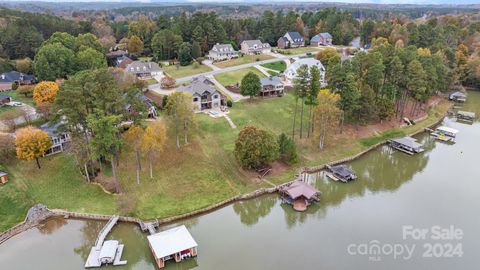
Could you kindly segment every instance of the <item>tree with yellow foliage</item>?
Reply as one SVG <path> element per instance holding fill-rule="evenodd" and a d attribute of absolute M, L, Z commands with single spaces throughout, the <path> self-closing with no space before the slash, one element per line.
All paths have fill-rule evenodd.
<path fill-rule="evenodd" d="M 15 141 L 17 157 L 20 159 L 29 161 L 35 159 L 39 170 L 41 167 L 39 162 L 39 158 L 43 156 L 46 152 L 52 145 L 52 143 L 48 133 L 34 127 L 30 126 L 18 130 Z"/>
<path fill-rule="evenodd" d="M 41 104 L 42 103 L 53 103 L 55 100 L 59 87 L 56 82 L 48 81 L 43 81 L 36 85 L 33 91 L 33 98 L 37 105 Z"/>
<path fill-rule="evenodd" d="M 150 178 L 153 178 L 153 160 L 163 151 L 166 140 L 166 126 L 164 122 L 160 120 L 153 122 L 146 127 L 142 141 L 142 151 L 147 157 L 149 161 Z"/>
<path fill-rule="evenodd" d="M 142 146 L 142 142 L 144 135 L 145 131 L 142 127 L 134 125 L 135 126 L 130 127 L 128 131 L 126 133 L 124 137 L 125 140 L 130 148 L 131 148 L 135 151 L 136 161 L 136 176 L 137 184 L 140 184 L 140 180 L 141 162 L 140 158 L 141 154 Z"/>
<path fill-rule="evenodd" d="M 325 146 L 326 142 L 333 136 L 335 128 L 339 126 L 340 118 L 342 111 L 339 107 L 340 99 L 340 95 L 331 92 L 327 89 L 323 89 L 318 93 L 317 100 L 318 104 L 314 110 L 314 115 L 315 127 L 313 139 L 315 143 L 317 143 L 321 151 Z"/>

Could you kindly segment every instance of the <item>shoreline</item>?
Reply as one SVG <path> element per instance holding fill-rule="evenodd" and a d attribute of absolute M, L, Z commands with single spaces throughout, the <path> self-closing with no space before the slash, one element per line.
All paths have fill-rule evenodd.
<path fill-rule="evenodd" d="M 381 146 L 385 145 L 388 140 L 383 140 L 360 152 L 348 157 L 316 166 L 306 166 L 299 168 L 294 180 L 289 181 L 282 183 L 270 188 L 261 188 L 248 193 L 238 195 L 203 208 L 186 213 L 169 217 L 153 219 L 154 220 L 141 220 L 140 218 L 124 216 L 120 216 L 119 220 L 122 222 L 135 223 L 141 227 L 142 223 L 155 221 L 160 225 L 165 225 L 206 214 L 227 206 L 236 202 L 254 199 L 269 194 L 273 194 L 277 192 L 279 188 L 294 181 L 303 173 L 313 173 L 325 169 L 326 165 L 335 165 L 351 161 L 357 159 Z M 40 207 L 39 219 L 29 220 L 29 213 L 24 221 L 8 229 L 0 234 L 0 245 L 16 235 L 33 228 L 37 226 L 42 222 L 51 218 L 58 217 L 86 220 L 108 221 L 113 215 L 92 214 L 86 213 L 72 212 L 61 209 L 49 209 L 45 206 L 41 205 L 36 205 L 31 208 Z M 444 112 L 442 116 L 433 123 L 425 127 L 419 129 L 407 135 L 414 136 L 424 132 L 426 128 L 431 128 L 440 124 L 447 115 L 453 104 L 451 104 L 448 109 Z M 427 117 L 421 121 L 428 119 Z"/>

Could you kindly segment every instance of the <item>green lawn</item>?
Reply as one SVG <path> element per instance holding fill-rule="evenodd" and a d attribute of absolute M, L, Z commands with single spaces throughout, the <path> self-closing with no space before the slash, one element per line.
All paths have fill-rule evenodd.
<path fill-rule="evenodd" d="M 167 66 L 163 67 L 164 72 L 170 76 L 177 79 L 180 78 L 190 76 L 197 74 L 212 71 L 210 70 L 212 69 L 205 65 L 201 65 L 191 64 L 192 65 L 184 66 L 174 66 L 176 65 Z"/>
<path fill-rule="evenodd" d="M 269 69 L 275 70 L 281 72 L 283 72 L 286 68 L 286 63 L 283 61 L 278 61 L 276 62 L 264 64 L 260 65 L 262 66 Z"/>
<path fill-rule="evenodd" d="M 1 93 L 11 97 L 13 101 L 16 101 L 24 103 L 30 105 L 34 107 L 35 105 L 35 104 L 32 97 L 30 96 L 25 97 L 24 95 L 16 93 L 18 92 L 11 90 L 10 91 L 6 91 Z"/>
<path fill-rule="evenodd" d="M 0 187 L 0 217 L 0 231 L 4 231 L 15 224 L 21 222 L 25 217 L 27 210 L 36 203 L 42 203 L 51 208 L 61 208 L 73 211 L 110 214 L 115 213 L 115 201 L 113 196 L 105 193 L 97 185 L 86 184 L 77 167 L 73 158 L 67 155 L 60 154 L 41 159 L 42 170 L 37 169 L 34 161 L 18 161 L 5 165 L 10 176 L 10 181 L 5 185 Z"/>
<path fill-rule="evenodd" d="M 253 67 L 249 67 L 251 68 L 247 68 L 228 72 L 219 73 L 214 75 L 215 79 L 221 84 L 225 86 L 232 85 L 236 85 L 236 84 L 241 82 L 242 79 L 247 73 L 252 72 L 256 74 L 260 77 L 265 77 L 265 75 L 257 69 Z"/>
<path fill-rule="evenodd" d="M 293 55 L 306 53 L 311 52 L 311 53 L 315 53 L 321 50 L 322 50 L 322 48 L 314 47 L 298 47 L 300 48 L 282 49 L 276 49 L 276 52 L 281 54 L 288 55 Z"/>
<path fill-rule="evenodd" d="M 218 62 L 214 63 L 214 65 L 220 68 L 222 68 L 234 66 L 251 63 L 266 60 L 271 59 L 274 57 L 264 54 L 261 54 L 257 55 L 244 55 L 243 57 L 235 58 L 230 60 Z"/>
<path fill-rule="evenodd" d="M 230 116 L 238 128 L 232 130 L 224 118 L 215 119 L 203 114 L 194 114 L 195 125 L 189 137 L 189 144 L 177 149 L 175 145 L 174 128 L 169 129 L 167 142 L 164 152 L 154 163 L 154 179 L 149 179 L 147 160 L 142 160 L 141 184 L 137 185 L 135 179 L 135 162 L 134 155 L 128 148 L 122 151 L 118 173 L 123 190 L 137 201 L 132 215 L 144 219 L 161 218 L 190 212 L 232 197 L 232 196 L 268 186 L 242 171 L 234 158 L 233 151 L 236 138 L 242 127 L 251 124 L 269 130 L 277 135 L 283 132 L 290 135 L 292 131 L 293 112 L 295 105 L 295 100 L 291 92 L 282 97 L 264 99 L 258 98 L 235 103 L 230 110 Z M 16 161 L 8 164 L 4 164 L 11 177 L 10 181 L 0 189 L 0 217 L 0 232 L 23 220 L 27 209 L 36 203 L 43 203 L 50 207 L 90 213 L 119 213 L 116 202 L 117 196 L 104 193 L 98 186 L 86 183 L 76 165 L 73 157 L 65 153 L 41 159 L 42 169 L 38 170 L 33 161 Z M 299 167 L 318 165 L 350 156 L 363 150 L 381 140 L 399 134 L 408 134 L 416 130 L 420 130 L 438 120 L 449 107 L 449 103 L 443 103 L 430 112 L 428 119 L 409 127 L 386 132 L 368 139 L 357 140 L 342 136 L 329 143 L 322 152 L 312 144 L 310 139 L 296 140 L 299 156 L 299 162 L 286 171 L 266 177 L 270 182 L 281 183 L 292 180 Z M 304 128 L 307 121 L 307 112 L 304 116 Z M 300 115 L 297 115 L 297 128 L 300 123 Z"/>

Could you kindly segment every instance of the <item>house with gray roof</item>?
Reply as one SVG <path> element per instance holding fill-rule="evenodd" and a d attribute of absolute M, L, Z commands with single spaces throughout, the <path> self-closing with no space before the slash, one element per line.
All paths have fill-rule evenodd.
<path fill-rule="evenodd" d="M 11 97 L 7 95 L 1 94 L 0 95 L 0 107 L 1 107 L 8 103 L 12 101 Z"/>
<path fill-rule="evenodd" d="M 221 94 L 213 87 L 213 83 L 212 83 L 205 77 L 201 76 L 193 79 L 191 83 L 187 85 L 182 85 L 177 89 L 178 91 L 187 92 L 192 95 L 192 100 L 194 107 L 194 111 L 201 111 L 211 109 L 218 109 L 222 106 L 223 98 Z"/>
<path fill-rule="evenodd" d="M 267 43 L 263 43 L 259 40 L 245 40 L 240 44 L 241 48 L 241 52 L 245 54 L 256 54 L 267 53 L 271 51 L 271 45 Z"/>
<path fill-rule="evenodd" d="M 282 96 L 284 92 L 284 85 L 283 83 L 278 76 L 272 76 L 268 77 L 264 77 L 260 79 L 261 85 L 261 92 L 260 90 L 259 96 L 265 97 L 272 96 Z"/>
<path fill-rule="evenodd" d="M 306 65 L 308 69 L 309 72 L 311 68 L 311 67 L 316 65 L 320 72 L 320 81 L 322 85 L 325 85 L 325 72 L 326 72 L 325 68 L 321 62 L 320 61 L 313 58 L 303 58 L 297 60 L 288 67 L 284 72 L 285 78 L 292 82 L 296 79 L 298 74 L 297 71 L 301 66 Z"/>
<path fill-rule="evenodd" d="M 16 71 L 9 71 L 11 72 L 7 72 L 0 74 L 0 91 L 9 90 L 10 90 L 13 83 L 17 83 L 19 85 L 26 85 L 35 83 L 35 76 Z"/>
<path fill-rule="evenodd" d="M 323 32 L 316 35 L 311 38 L 310 43 L 311 46 L 330 46 L 333 44 L 332 41 L 333 40 L 331 34 L 327 32 Z"/>
<path fill-rule="evenodd" d="M 299 32 L 287 32 L 284 36 L 280 37 L 278 41 L 277 42 L 277 47 L 281 49 L 291 48 L 304 47 L 305 45 L 305 41 L 303 37 L 301 36 Z"/>
<path fill-rule="evenodd" d="M 149 78 L 154 77 L 158 75 L 162 75 L 163 73 L 162 69 L 161 69 L 157 63 L 153 62 L 132 61 L 134 62 L 132 62 L 126 66 L 125 71 L 135 75 L 136 77 L 141 78 Z"/>
<path fill-rule="evenodd" d="M 208 59 L 212 60 L 213 61 L 218 61 L 229 60 L 233 58 L 238 58 L 239 55 L 237 50 L 236 52 L 231 44 L 221 44 L 217 43 L 217 44 L 213 46 L 211 50 L 209 52 Z"/>
<path fill-rule="evenodd" d="M 51 148 L 47 150 L 44 156 L 46 156 L 62 152 L 71 144 L 71 139 L 68 133 L 60 131 L 59 129 L 61 125 L 61 123 L 54 124 L 52 125 L 48 123 L 46 123 L 42 125 L 41 124 L 40 129 L 48 133 L 49 136 L 52 142 L 52 144 Z"/>

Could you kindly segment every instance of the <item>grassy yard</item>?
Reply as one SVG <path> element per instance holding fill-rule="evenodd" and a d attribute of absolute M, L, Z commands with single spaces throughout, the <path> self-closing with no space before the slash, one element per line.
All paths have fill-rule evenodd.
<path fill-rule="evenodd" d="M 184 66 L 174 66 L 176 65 L 167 66 L 163 67 L 164 72 L 170 76 L 177 79 L 180 78 L 190 76 L 197 74 L 212 71 L 209 67 L 205 65 L 201 65 L 191 64 L 192 65 Z"/>
<path fill-rule="evenodd" d="M 18 92 L 11 90 L 10 91 L 6 91 L 1 93 L 11 97 L 13 101 L 16 101 L 24 103 L 30 105 L 34 107 L 35 105 L 35 104 L 32 97 L 30 96 L 25 97 L 24 95 L 16 93 Z"/>
<path fill-rule="evenodd" d="M 142 160 L 141 184 L 137 185 L 135 178 L 135 165 L 133 153 L 127 149 L 122 152 L 118 174 L 124 192 L 136 200 L 133 215 L 144 219 L 161 218 L 180 214 L 208 206 L 236 195 L 268 185 L 240 169 L 233 154 L 235 140 L 242 127 L 252 124 L 268 130 L 278 135 L 283 132 L 290 135 L 292 131 L 292 117 L 295 104 L 295 100 L 292 94 L 288 93 L 281 98 L 255 99 L 236 103 L 230 110 L 230 116 L 238 128 L 232 130 L 224 118 L 215 119 L 203 114 L 195 114 L 195 127 L 189 137 L 189 143 L 178 150 L 175 145 L 174 129 L 169 129 L 167 144 L 164 152 L 154 163 L 154 179 L 149 178 L 147 160 Z M 116 202 L 118 196 L 105 193 L 96 185 L 86 183 L 75 165 L 74 158 L 66 153 L 41 159 L 42 170 L 36 169 L 34 162 L 17 161 L 4 165 L 11 176 L 10 182 L 0 188 L 0 204 L 7 207 L 0 207 L 0 232 L 23 220 L 27 209 L 35 203 L 43 203 L 52 208 L 61 208 L 73 211 L 110 214 L 119 213 Z M 449 103 L 444 102 L 431 111 L 428 119 L 409 127 L 395 129 L 369 138 L 356 140 L 346 134 L 329 143 L 323 151 L 318 150 L 309 139 L 297 140 L 299 163 L 285 171 L 277 173 L 267 178 L 270 182 L 279 183 L 292 180 L 299 167 L 322 164 L 350 156 L 386 138 L 411 133 L 437 121 L 449 107 Z M 304 117 L 304 126 L 306 125 L 307 113 Z M 300 119 L 299 115 L 296 121 L 299 125 Z"/>
<path fill-rule="evenodd" d="M 220 68 L 224 68 L 234 66 L 251 63 L 266 60 L 271 59 L 274 57 L 264 54 L 261 54 L 257 55 L 245 55 L 242 57 L 237 58 L 225 61 L 218 62 L 214 63 L 214 65 Z"/>
<path fill-rule="evenodd" d="M 286 68 L 286 63 L 283 61 L 278 61 L 276 62 L 264 64 L 260 65 L 262 66 L 269 69 L 275 70 L 281 72 L 283 72 Z"/>
<path fill-rule="evenodd" d="M 282 49 L 277 49 L 277 52 L 281 54 L 288 55 L 293 55 L 306 53 L 311 52 L 311 53 L 315 53 L 321 50 L 323 48 L 313 47 L 298 47 L 300 48 Z"/>
<path fill-rule="evenodd" d="M 247 68 L 228 72 L 219 73 L 214 75 L 215 79 L 221 84 L 225 86 L 232 85 L 234 85 L 241 82 L 242 79 L 247 73 L 252 72 L 256 74 L 260 77 L 264 77 L 266 76 L 257 69 L 253 67 L 249 67 L 251 68 Z"/>

